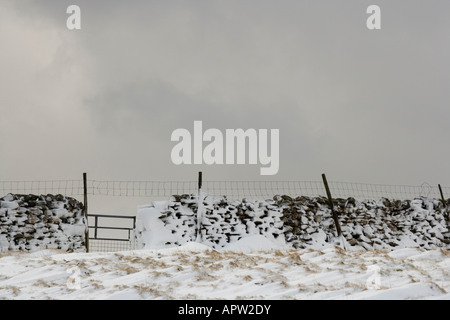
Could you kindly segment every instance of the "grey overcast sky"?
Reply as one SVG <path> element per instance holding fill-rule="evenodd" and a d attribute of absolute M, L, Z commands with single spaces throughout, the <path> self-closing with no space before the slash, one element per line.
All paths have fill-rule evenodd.
<path fill-rule="evenodd" d="M 79 179 L 86 171 L 93 180 L 193 180 L 200 169 L 208 180 L 320 180 L 320 174 L 325 171 L 330 180 L 389 184 L 441 184 L 449 186 L 450 132 L 450 2 L 446 0 L 420 1 L 243 0 L 99 1 L 1 0 L 0 5 L 0 180 L 21 180 Z M 169 153 L 176 143 L 170 141 L 172 130 L 186 128 L 193 132 L 193 120 L 202 120 L 204 128 L 280 129 L 280 169 L 276 176 L 259 176 L 260 165 L 173 165 Z M 366 29 L 367 7 L 372 4 L 381 6 L 381 30 Z M 66 9 L 71 3 L 81 7 L 81 30 L 68 30 Z"/>

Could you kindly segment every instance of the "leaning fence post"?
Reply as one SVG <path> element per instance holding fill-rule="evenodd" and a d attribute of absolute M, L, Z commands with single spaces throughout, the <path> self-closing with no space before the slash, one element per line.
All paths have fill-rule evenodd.
<path fill-rule="evenodd" d="M 342 234 L 340 226 L 336 212 L 334 211 L 334 207 L 332 198 L 331 194 L 327 181 L 325 174 L 322 174 L 322 177 L 323 181 L 326 191 L 329 202 L 330 208 L 332 213 L 336 228 L 338 236 L 341 236 Z"/>
<path fill-rule="evenodd" d="M 88 209 L 87 190 L 87 173 L 83 173 L 83 178 L 84 198 L 84 213 L 86 222 L 85 241 L 86 248 L 86 252 L 89 252 L 89 232 Z"/>
<path fill-rule="evenodd" d="M 442 189 L 440 184 L 438 184 L 438 186 L 440 193 L 441 199 L 444 205 L 447 207 L 447 203 L 444 197 Z"/>

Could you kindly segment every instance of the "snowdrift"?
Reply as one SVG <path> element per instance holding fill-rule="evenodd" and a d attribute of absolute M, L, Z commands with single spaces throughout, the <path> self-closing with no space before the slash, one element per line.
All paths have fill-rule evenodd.
<path fill-rule="evenodd" d="M 256 246 L 263 236 L 250 236 L 242 239 L 223 249 L 217 250 L 196 242 L 190 242 L 184 245 L 165 249 L 127 251 L 111 253 L 66 253 L 59 250 L 44 250 L 32 253 L 10 251 L 0 255 L 0 299 L 62 299 L 87 300 L 110 299 L 175 299 L 179 300 L 208 299 L 256 300 L 333 299 L 347 300 L 352 299 L 450 299 L 450 279 L 448 275 L 450 256 L 448 250 L 437 249 L 427 250 L 416 248 L 398 249 L 390 251 L 368 250 L 346 251 L 336 247 L 319 250 L 309 249 L 269 250 L 259 251 Z M 236 249 L 236 243 L 245 252 Z"/>

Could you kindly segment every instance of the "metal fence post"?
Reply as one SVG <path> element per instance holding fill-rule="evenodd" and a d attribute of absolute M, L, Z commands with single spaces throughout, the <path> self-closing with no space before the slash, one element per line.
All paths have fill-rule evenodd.
<path fill-rule="evenodd" d="M 88 214 L 88 209 L 87 190 L 87 173 L 83 173 L 83 178 L 84 198 L 84 213 L 86 221 L 87 226 L 85 234 L 85 238 L 86 252 L 89 252 L 89 230 L 88 225 L 89 227 Z"/>
<path fill-rule="evenodd" d="M 95 215 L 94 228 L 94 239 L 97 239 L 98 237 L 98 215 Z"/>
<path fill-rule="evenodd" d="M 202 238 L 201 233 L 201 224 L 203 207 L 202 190 L 201 192 L 202 186 L 202 171 L 198 172 L 198 186 L 197 205 L 197 227 L 196 242 L 201 242 Z"/>

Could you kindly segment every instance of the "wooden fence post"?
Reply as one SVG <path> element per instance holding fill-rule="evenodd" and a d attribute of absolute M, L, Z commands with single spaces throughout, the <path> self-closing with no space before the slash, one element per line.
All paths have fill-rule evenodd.
<path fill-rule="evenodd" d="M 86 221 L 87 227 L 87 229 L 85 233 L 85 238 L 86 252 L 89 252 L 89 232 L 88 209 L 87 190 L 87 173 L 83 173 L 83 178 L 84 198 L 84 213 Z"/>
<path fill-rule="evenodd" d="M 202 187 L 202 172 L 200 172 L 202 171 L 198 172 L 198 190 L 200 191 Z"/>
<path fill-rule="evenodd" d="M 340 226 L 338 219 L 337 213 L 334 211 L 334 207 L 332 198 L 330 190 L 328 184 L 325 174 L 322 174 L 322 177 L 323 181 L 326 191 L 329 202 L 330 208 L 332 213 L 336 228 L 338 236 L 341 236 L 342 234 Z"/>
<path fill-rule="evenodd" d="M 440 190 L 441 199 L 444 205 L 447 207 L 447 202 L 444 197 L 442 189 L 440 184 L 438 184 L 439 192 Z"/>
<path fill-rule="evenodd" d="M 439 189 L 441 197 L 441 199 L 445 207 L 445 211 L 444 216 L 446 216 L 447 226 L 449 226 L 450 224 L 449 216 L 449 212 L 447 202 L 444 197 L 442 189 L 440 184 L 438 184 Z"/>

